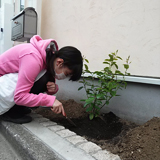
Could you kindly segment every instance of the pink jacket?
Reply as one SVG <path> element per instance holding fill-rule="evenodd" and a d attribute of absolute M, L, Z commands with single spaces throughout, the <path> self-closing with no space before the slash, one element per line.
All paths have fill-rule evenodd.
<path fill-rule="evenodd" d="M 45 51 L 47 47 L 51 41 L 54 41 L 57 49 L 58 51 L 58 46 L 55 40 L 51 39 L 46 40 L 42 40 L 41 36 L 36 35 L 31 38 L 30 43 L 17 45 L 8 50 L 1 55 L 0 56 L 0 76 L 3 76 L 4 74 L 13 73 L 19 73 L 18 76 L 18 80 L 14 96 L 14 100 L 17 105 L 22 105 L 30 107 L 39 106 L 48 106 L 48 107 L 52 106 L 54 102 L 56 97 L 54 96 L 49 95 L 41 93 L 37 95 L 29 93 L 32 87 L 37 76 L 41 70 L 46 68 L 46 53 Z M 57 89 L 55 93 L 59 90 L 57 85 Z"/>

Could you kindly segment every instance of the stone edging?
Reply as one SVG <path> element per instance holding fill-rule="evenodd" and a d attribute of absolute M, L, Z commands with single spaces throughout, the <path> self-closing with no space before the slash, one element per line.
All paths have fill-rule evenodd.
<path fill-rule="evenodd" d="M 36 121 L 42 125 L 55 133 L 66 140 L 72 144 L 76 147 L 83 150 L 84 151 L 88 154 L 92 156 L 94 159 L 99 160 L 121 160 L 119 156 L 112 153 L 106 150 L 102 150 L 99 146 L 92 142 L 87 141 L 86 139 L 80 136 L 76 135 L 76 133 L 75 133 L 56 123 L 49 120 L 50 119 L 45 118 L 40 115 L 35 113 L 31 113 L 32 118 Z"/>

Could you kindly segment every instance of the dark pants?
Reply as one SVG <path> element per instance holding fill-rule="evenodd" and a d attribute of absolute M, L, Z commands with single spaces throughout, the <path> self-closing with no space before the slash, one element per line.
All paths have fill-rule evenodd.
<path fill-rule="evenodd" d="M 31 89 L 30 93 L 36 94 L 43 93 L 43 92 L 47 91 L 47 89 L 46 85 L 49 80 L 49 77 L 47 72 L 37 81 L 36 81 Z M 26 106 L 20 106 L 15 104 L 10 110 L 5 113 L 6 114 L 9 116 L 14 118 L 24 116 L 22 115 L 21 114 L 21 109 L 25 107 Z"/>

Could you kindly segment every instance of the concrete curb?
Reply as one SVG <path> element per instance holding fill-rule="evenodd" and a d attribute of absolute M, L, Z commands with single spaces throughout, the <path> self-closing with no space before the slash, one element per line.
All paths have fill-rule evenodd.
<path fill-rule="evenodd" d="M 64 160 L 61 156 L 54 152 L 50 148 L 34 135 L 27 130 L 24 126 L 12 123 L 1 121 L 0 122 L 0 130 L 15 150 L 19 156 L 20 158 L 21 156 L 23 160 Z"/>
<path fill-rule="evenodd" d="M 84 138 L 75 134 L 75 133 L 70 131 L 70 130 L 64 128 L 63 126 L 57 125 L 57 123 L 49 121 L 48 119 L 44 118 L 40 115 L 33 113 L 29 114 L 32 116 L 33 120 L 31 123 L 23 124 L 24 125 L 19 125 L 7 122 L 0 122 L 1 126 L 2 129 L 5 135 L 8 134 L 10 138 L 12 143 L 18 148 L 19 146 L 18 152 L 19 152 L 26 157 L 31 160 L 49 160 L 53 159 L 60 160 L 96 160 L 120 160 L 119 156 L 111 153 L 106 150 L 102 150 L 99 146 L 93 143 L 88 141 Z"/>

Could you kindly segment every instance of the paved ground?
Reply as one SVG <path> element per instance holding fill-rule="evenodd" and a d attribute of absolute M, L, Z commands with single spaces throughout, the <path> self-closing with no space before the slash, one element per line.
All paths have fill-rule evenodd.
<path fill-rule="evenodd" d="M 12 147 L 11 145 L 1 133 L 0 134 L 0 160 L 22 160 L 22 158 L 20 158 Z"/>

